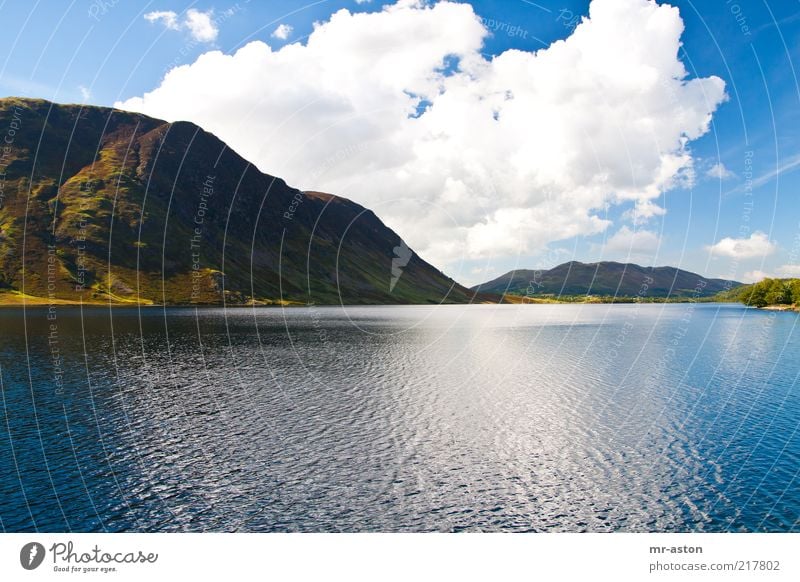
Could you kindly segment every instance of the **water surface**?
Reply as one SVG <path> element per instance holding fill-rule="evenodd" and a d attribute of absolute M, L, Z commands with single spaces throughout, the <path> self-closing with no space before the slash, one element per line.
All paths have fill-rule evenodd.
<path fill-rule="evenodd" d="M 6 531 L 786 531 L 798 528 L 800 513 L 800 407 L 797 315 L 713 304 L 658 305 L 415 306 L 204 309 L 184 308 L 27 308 L 0 308 L 0 527 Z"/>

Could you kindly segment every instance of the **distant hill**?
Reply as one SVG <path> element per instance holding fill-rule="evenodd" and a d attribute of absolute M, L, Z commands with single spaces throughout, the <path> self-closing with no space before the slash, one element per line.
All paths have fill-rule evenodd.
<path fill-rule="evenodd" d="M 643 267 L 636 264 L 611 262 L 585 263 L 571 261 L 547 270 L 515 270 L 493 280 L 473 287 L 475 292 L 531 296 L 541 295 L 562 296 L 584 295 L 633 297 L 639 295 L 656 298 L 697 296 L 707 297 L 741 285 L 741 283 L 719 279 L 707 279 L 697 274 L 672 267 Z"/>
<path fill-rule="evenodd" d="M 474 294 L 423 260 L 371 211 L 349 200 L 325 193 L 301 192 L 279 178 L 262 173 L 215 136 L 188 122 L 168 123 L 142 115 L 99 107 L 55 104 L 43 100 L 0 98 L 0 132 L 10 137 L 0 150 L 0 294 L 17 297 L 21 294 L 62 300 L 175 303 L 244 303 L 249 301 L 315 303 L 430 303 L 471 301 Z"/>

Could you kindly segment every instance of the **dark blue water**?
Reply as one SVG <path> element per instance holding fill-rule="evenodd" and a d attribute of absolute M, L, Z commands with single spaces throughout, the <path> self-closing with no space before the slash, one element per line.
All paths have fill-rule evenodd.
<path fill-rule="evenodd" d="M 48 321 L 48 309 L 0 309 L 0 528 L 5 531 L 787 531 L 800 529 L 800 337 L 797 314 L 755 311 L 732 305 L 675 304 L 671 305 L 575 305 L 317 308 L 299 309 L 84 309 L 59 307 Z"/>

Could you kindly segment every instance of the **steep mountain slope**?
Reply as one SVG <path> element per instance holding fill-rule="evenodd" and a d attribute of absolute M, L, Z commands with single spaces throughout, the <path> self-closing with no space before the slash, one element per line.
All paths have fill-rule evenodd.
<path fill-rule="evenodd" d="M 0 292 L 76 301 L 134 301 L 164 303 L 277 302 L 322 303 L 408 303 L 472 301 L 473 293 L 451 280 L 418 256 L 372 212 L 344 198 L 292 189 L 283 180 L 262 173 L 211 134 L 186 121 L 171 124 L 141 115 L 104 108 L 54 104 L 40 100 L 0 98 L 0 132 L 7 137 L 0 147 Z"/>
<path fill-rule="evenodd" d="M 721 291 L 742 285 L 738 282 L 719 279 L 707 279 L 697 274 L 672 267 L 642 267 L 638 265 L 613 262 L 585 263 L 571 261 L 543 271 L 527 270 L 515 270 L 491 281 L 475 286 L 472 290 L 488 293 L 519 295 L 552 295 L 559 296 L 582 295 L 616 296 L 671 297 L 711 296 Z"/>

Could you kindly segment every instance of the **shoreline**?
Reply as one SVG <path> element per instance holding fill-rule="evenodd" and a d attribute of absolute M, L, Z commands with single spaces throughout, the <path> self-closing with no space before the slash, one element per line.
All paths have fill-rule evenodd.
<path fill-rule="evenodd" d="M 156 303 L 149 299 L 140 301 L 132 300 L 121 301 L 93 299 L 85 301 L 70 299 L 41 297 L 22 293 L 18 291 L 0 292 L 0 308 L 27 307 L 34 308 L 56 306 L 68 307 L 143 308 L 212 308 L 293 307 L 356 306 L 453 305 L 612 305 L 650 304 L 725 303 L 737 303 L 747 307 L 744 303 L 709 297 L 652 297 L 645 301 L 638 300 L 634 297 L 601 297 L 595 296 L 566 298 L 519 296 L 507 294 L 494 300 L 487 300 L 485 296 L 475 300 L 466 302 L 416 303 L 307 303 L 291 300 L 269 299 L 253 300 L 246 302 L 182 303 Z M 800 312 L 800 306 L 784 304 L 774 304 L 753 308 L 767 311 Z"/>
<path fill-rule="evenodd" d="M 781 311 L 800 312 L 800 308 L 793 305 L 778 304 L 774 305 L 769 305 L 761 307 L 756 307 L 759 309 L 769 311 Z"/>
<path fill-rule="evenodd" d="M 245 303 L 157 303 L 149 299 L 140 301 L 132 300 L 121 301 L 105 300 L 89 300 L 85 301 L 72 299 L 52 298 L 24 294 L 17 291 L 0 292 L 0 308 L 7 307 L 43 307 L 54 306 L 77 307 L 144 307 L 148 308 L 155 307 L 260 307 L 272 307 L 305 306 L 306 304 L 288 300 L 257 300 Z"/>
<path fill-rule="evenodd" d="M 244 303 L 157 303 L 150 301 L 85 301 L 24 295 L 18 292 L 0 293 L 0 308 L 28 307 L 35 308 L 46 308 L 50 306 L 72 307 L 137 308 L 218 308 L 287 307 L 292 308 L 301 307 L 374 306 L 407 306 L 478 305 L 613 305 L 650 304 L 654 305 L 672 303 L 676 304 L 699 303 L 732 303 L 724 301 L 716 301 L 712 298 L 654 298 L 648 301 L 636 301 L 632 298 L 621 297 L 610 300 L 604 300 L 597 298 L 581 301 L 550 298 L 535 298 L 507 295 L 497 301 L 480 300 L 471 302 L 455 303 L 446 302 L 440 303 L 356 303 L 340 304 L 305 303 L 289 300 L 260 300 Z M 798 311 L 795 307 L 788 305 L 771 305 L 756 309 L 779 311 Z"/>

